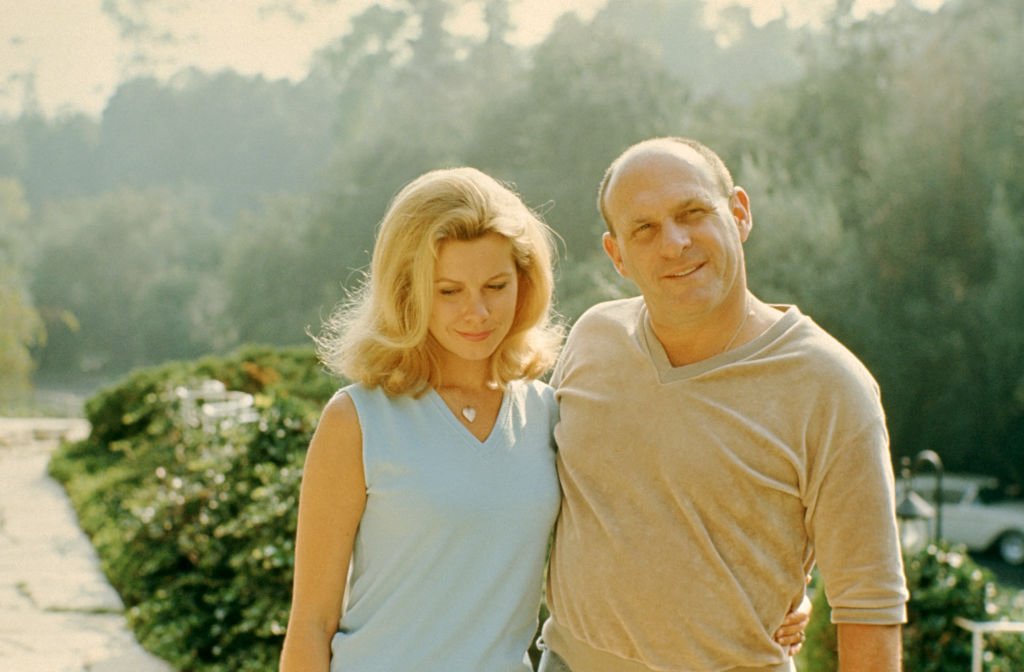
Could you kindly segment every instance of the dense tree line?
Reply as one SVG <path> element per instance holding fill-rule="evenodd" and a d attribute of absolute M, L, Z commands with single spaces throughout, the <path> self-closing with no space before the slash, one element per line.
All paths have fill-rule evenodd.
<path fill-rule="evenodd" d="M 590 21 L 564 15 L 541 44 L 526 50 L 510 44 L 509 0 L 480 0 L 488 30 L 480 39 L 450 33 L 451 0 L 408 0 L 368 8 L 315 62 L 303 83 L 271 82 L 230 73 L 184 73 L 167 84 L 144 78 L 122 84 L 101 118 L 25 116 L 0 124 L 0 263 L 0 295 L 18 298 L 4 309 L 3 357 L 35 357 L 41 375 L 114 374 L 145 363 L 225 351 L 243 342 L 297 344 L 361 277 L 379 217 L 397 188 L 424 169 L 469 163 L 511 182 L 563 238 L 557 305 L 569 321 L 596 300 L 629 292 L 600 253 L 601 223 L 593 206 L 595 185 L 608 161 L 630 142 L 656 133 L 694 135 L 720 150 L 752 197 L 755 227 L 748 249 L 752 287 L 768 301 L 795 302 L 863 357 L 881 383 L 897 456 L 935 448 L 953 469 L 989 472 L 1024 482 L 1024 175 L 1024 82 L 1016 72 L 1024 58 L 1024 7 L 1019 0 L 949 1 L 937 12 L 921 11 L 905 0 L 884 14 L 854 20 L 850 2 L 839 1 L 825 28 L 795 30 L 778 21 L 755 27 L 745 9 L 723 14 L 718 34 L 702 22 L 702 0 L 613 0 Z M 9 369 L 24 380 L 28 364 Z"/>

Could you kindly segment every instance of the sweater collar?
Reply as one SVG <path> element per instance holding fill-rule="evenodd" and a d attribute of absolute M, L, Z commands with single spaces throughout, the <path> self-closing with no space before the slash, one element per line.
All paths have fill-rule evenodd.
<path fill-rule="evenodd" d="M 775 341 L 804 317 L 797 306 L 786 304 L 769 304 L 781 312 L 779 319 L 760 335 L 747 343 L 704 360 L 678 367 L 673 367 L 663 346 L 654 332 L 646 305 L 641 303 L 638 330 L 642 346 L 646 351 L 656 369 L 661 383 L 667 383 L 692 378 L 726 365 L 738 362 L 747 358 Z"/>

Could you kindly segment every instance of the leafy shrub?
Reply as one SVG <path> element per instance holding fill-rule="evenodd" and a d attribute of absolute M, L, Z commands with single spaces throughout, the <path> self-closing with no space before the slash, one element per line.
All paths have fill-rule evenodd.
<path fill-rule="evenodd" d="M 906 570 L 912 597 L 908 607 L 908 624 L 904 629 L 904 659 L 906 669 L 924 672 L 952 672 L 971 668 L 971 637 L 969 632 L 954 624 L 954 617 L 959 616 L 978 621 L 998 620 L 1003 617 L 1020 618 L 1011 597 L 999 592 L 992 573 L 971 560 L 963 547 L 944 543 L 930 546 L 907 560 Z M 986 669 L 990 672 L 1007 672 L 1024 669 L 1024 649 L 1019 636 L 991 636 L 986 637 Z"/>
<path fill-rule="evenodd" d="M 87 415 L 94 428 L 88 440 L 63 446 L 51 462 L 51 473 L 65 484 L 85 531 L 92 537 L 106 573 L 128 608 L 128 620 L 142 644 L 180 669 L 220 672 L 275 669 L 289 610 L 298 491 L 305 453 L 320 408 L 338 385 L 321 372 L 311 351 L 248 348 L 225 358 L 167 365 L 134 373 L 121 384 L 98 394 L 87 403 Z M 256 422 L 226 426 L 214 435 L 184 421 L 174 389 L 210 377 L 255 395 Z"/>
<path fill-rule="evenodd" d="M 307 348 L 278 349 L 260 346 L 247 346 L 224 358 L 209 357 L 190 362 L 173 363 L 137 371 L 115 386 L 100 392 L 86 402 L 86 416 L 92 427 L 91 439 L 107 444 L 144 433 L 154 436 L 166 431 L 168 421 L 167 406 L 174 401 L 166 393 L 177 385 L 189 385 L 204 379 L 220 380 L 228 389 L 277 397 L 295 397 L 320 403 L 327 399 L 337 387 L 337 382 L 322 372 L 312 350 Z"/>
<path fill-rule="evenodd" d="M 957 616 L 979 621 L 997 620 L 1001 618 L 1020 620 L 1024 611 L 1024 593 L 1013 594 L 999 590 L 991 573 L 972 560 L 963 547 L 942 543 L 934 544 L 905 559 L 907 580 L 911 595 L 908 605 L 908 622 L 903 629 L 904 669 L 916 672 L 956 672 L 971 668 L 971 634 L 954 623 Z M 836 627 L 830 623 L 831 612 L 821 589 L 814 596 L 812 618 L 807 630 L 807 642 L 798 659 L 798 669 L 816 672 L 831 672 L 838 669 Z M 1024 644 L 1019 635 L 988 635 L 986 639 L 985 669 L 990 672 L 1007 672 L 1024 669 Z"/>

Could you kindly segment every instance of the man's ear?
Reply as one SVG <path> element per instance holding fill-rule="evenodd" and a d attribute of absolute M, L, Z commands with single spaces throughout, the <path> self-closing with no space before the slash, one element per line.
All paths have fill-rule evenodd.
<path fill-rule="evenodd" d="M 733 216 L 738 228 L 740 239 L 743 243 L 746 241 L 752 228 L 752 215 L 750 204 L 749 197 L 743 188 L 736 186 L 729 200 L 730 207 L 730 211 Z"/>
<path fill-rule="evenodd" d="M 609 232 L 604 232 L 602 239 L 603 249 L 612 262 L 617 272 L 624 278 L 628 276 L 623 265 L 621 255 L 616 237 Z"/>

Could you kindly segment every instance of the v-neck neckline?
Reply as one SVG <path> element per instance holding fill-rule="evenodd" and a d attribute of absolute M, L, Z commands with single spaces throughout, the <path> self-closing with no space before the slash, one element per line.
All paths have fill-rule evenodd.
<path fill-rule="evenodd" d="M 493 424 L 485 439 L 481 440 L 464 424 L 448 406 L 435 388 L 431 387 L 428 394 L 437 410 L 446 417 L 449 424 L 456 426 L 458 430 L 476 446 L 484 446 L 491 442 L 497 434 L 496 430 L 503 424 L 510 398 L 509 387 L 514 384 L 513 380 L 502 392 L 502 400 Z"/>
<path fill-rule="evenodd" d="M 763 332 L 747 343 L 700 361 L 676 367 L 672 365 L 665 349 L 654 332 L 646 306 L 640 311 L 640 336 L 643 346 L 647 349 L 662 385 L 695 378 L 728 363 L 740 361 L 774 341 L 784 332 L 793 326 L 803 315 L 795 305 L 781 304 L 768 304 L 780 311 L 780 316 Z"/>

